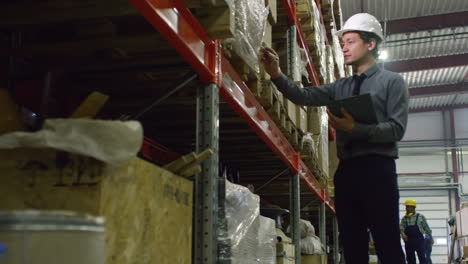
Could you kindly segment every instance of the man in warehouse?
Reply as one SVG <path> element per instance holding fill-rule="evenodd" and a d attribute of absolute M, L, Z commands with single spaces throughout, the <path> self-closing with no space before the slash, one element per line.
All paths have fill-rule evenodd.
<path fill-rule="evenodd" d="M 429 241 L 432 246 L 434 243 L 432 236 L 432 232 L 428 224 L 424 215 L 415 212 L 416 206 L 416 201 L 412 199 L 408 199 L 405 203 L 406 209 L 406 214 L 401 220 L 400 227 L 401 235 L 405 243 L 406 258 L 408 264 L 416 264 L 415 252 L 417 253 L 420 264 L 427 264 L 426 251 L 425 235 L 428 235 L 430 237 Z"/>
<path fill-rule="evenodd" d="M 395 161 L 398 156 L 397 143 L 403 136 L 406 129 L 408 110 L 408 90 L 402 77 L 395 73 L 380 69 L 376 64 L 379 43 L 383 40 L 382 28 L 377 19 L 370 14 L 362 13 L 350 17 L 338 34 L 341 38 L 345 64 L 353 66 L 355 75 L 349 78 L 342 78 L 333 83 L 315 87 L 300 88 L 281 73 L 278 54 L 273 49 L 265 48 L 261 51 L 260 58 L 265 70 L 271 77 L 273 82 L 286 98 L 299 105 L 320 106 L 326 105 L 332 101 L 366 93 L 371 95 L 378 122 L 371 124 L 358 123 L 345 109 L 341 109 L 343 117 L 339 117 L 329 112 L 329 122 L 337 131 L 337 145 L 340 162 L 334 178 L 335 188 L 335 202 L 340 234 L 343 244 L 345 260 L 348 264 L 368 263 L 368 243 L 367 228 L 370 228 L 375 240 L 378 257 L 383 264 L 397 264 L 406 263 L 400 242 L 398 201 L 399 197 Z"/>

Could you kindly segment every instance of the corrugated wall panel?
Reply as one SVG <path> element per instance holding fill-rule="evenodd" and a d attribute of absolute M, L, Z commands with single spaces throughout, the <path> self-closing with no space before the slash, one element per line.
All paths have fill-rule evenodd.
<path fill-rule="evenodd" d="M 464 0 L 451 0 L 447 1 L 429 0 L 371 0 L 364 0 L 360 1 L 352 0 L 341 0 L 341 4 L 343 9 L 343 15 L 345 20 L 355 13 L 363 12 L 367 12 L 375 15 L 379 20 L 383 21 L 385 18 L 385 14 L 387 11 L 387 19 L 391 20 L 422 16 L 442 14 L 465 11 L 468 10 L 468 1 Z M 361 8 L 361 1 L 363 5 L 363 11 Z"/>
<path fill-rule="evenodd" d="M 455 129 L 455 133 L 457 138 L 468 138 L 468 108 L 464 108 L 466 109 L 455 109 L 454 112 Z M 463 158 L 468 160 L 468 156 L 466 154 Z M 468 167 L 465 169 L 468 170 Z"/>
<path fill-rule="evenodd" d="M 441 112 L 435 111 L 433 112 L 413 113 L 409 114 L 407 129 L 403 141 L 420 140 L 436 140 L 444 138 L 443 125 L 443 117 Z"/>
<path fill-rule="evenodd" d="M 456 67 L 444 68 L 438 69 L 434 69 L 422 71 L 404 72 L 400 73 L 407 83 L 409 88 L 416 87 L 421 87 L 438 85 L 453 84 L 461 83 L 468 74 L 468 66 L 460 66 Z"/>

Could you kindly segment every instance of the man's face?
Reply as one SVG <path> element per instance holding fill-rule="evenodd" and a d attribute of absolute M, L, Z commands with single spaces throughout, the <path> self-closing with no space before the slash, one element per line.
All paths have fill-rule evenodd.
<path fill-rule="evenodd" d="M 407 214 L 412 213 L 414 213 L 415 209 L 415 207 L 413 206 L 406 206 L 406 210 Z"/>
<path fill-rule="evenodd" d="M 369 52 L 373 47 L 373 42 L 365 43 L 358 33 L 354 32 L 346 32 L 342 37 L 341 41 L 343 54 L 344 56 L 344 61 L 346 65 L 354 65 L 364 58 Z"/>

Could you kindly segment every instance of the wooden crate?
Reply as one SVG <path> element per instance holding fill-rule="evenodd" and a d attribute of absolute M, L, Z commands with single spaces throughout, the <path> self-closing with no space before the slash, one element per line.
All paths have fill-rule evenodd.
<path fill-rule="evenodd" d="M 235 18 L 234 13 L 227 5 L 222 7 L 201 8 L 195 11 L 196 16 L 208 34 L 212 39 L 223 39 L 230 38 L 234 36 L 235 28 Z"/>
<path fill-rule="evenodd" d="M 0 151 L 0 177 L 2 181 L 0 192 L 6 199 L 0 199 L 0 209 L 7 210 L 38 209 L 43 210 L 67 210 L 104 216 L 106 220 L 106 263 L 119 264 L 148 263 L 191 263 L 192 215 L 192 205 L 193 183 L 143 160 L 137 158 L 125 165 L 117 168 L 105 166 L 101 163 L 91 159 L 73 155 L 65 157 L 52 150 L 41 150 L 19 149 L 17 150 Z"/>

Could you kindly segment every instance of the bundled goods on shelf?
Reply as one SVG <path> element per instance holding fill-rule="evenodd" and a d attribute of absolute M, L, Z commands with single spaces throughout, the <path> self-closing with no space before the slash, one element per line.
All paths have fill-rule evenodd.
<path fill-rule="evenodd" d="M 287 43 L 284 39 L 280 42 L 275 42 L 274 47 L 278 54 L 280 59 L 280 66 L 283 72 L 294 82 L 299 83 L 302 81 L 302 76 L 309 77 L 306 69 L 307 61 L 306 57 L 305 50 L 300 48 L 297 43 L 297 42 L 291 47 L 292 49 L 293 62 L 290 69 L 288 66 L 288 48 Z"/>
<path fill-rule="evenodd" d="M 307 111 L 305 107 L 304 106 L 296 105 L 296 126 L 300 133 L 301 134 L 305 134 L 307 131 Z"/>
<path fill-rule="evenodd" d="M 334 183 L 333 179 L 339 163 L 339 160 L 337 155 L 337 151 L 336 140 L 332 141 L 329 141 L 329 145 L 328 149 L 329 153 L 329 179 L 327 187 L 328 193 L 329 191 L 330 196 L 334 197 Z"/>
<path fill-rule="evenodd" d="M 193 183 L 168 171 L 135 157 L 142 143 L 142 129 L 137 121 L 104 121 L 81 119 L 57 119 L 47 120 L 42 130 L 31 133 L 24 132 L 7 134 L 0 136 L 0 163 L 2 183 L 0 187 L 0 192 L 8 198 L 0 200 L 0 208 L 7 210 L 22 210 L 32 208 L 42 210 L 65 210 L 105 217 L 106 239 L 106 263 L 126 264 L 136 262 L 142 259 L 152 263 L 191 263 L 192 211 Z"/>
<path fill-rule="evenodd" d="M 321 2 L 321 12 L 325 29 L 325 31 L 326 35 L 329 40 L 332 38 L 332 30 L 330 29 L 334 28 L 333 14 L 332 9 L 331 3 L 325 2 Z"/>
<path fill-rule="evenodd" d="M 333 15 L 334 27 L 336 29 L 341 29 L 343 24 L 343 18 L 341 5 L 341 1 L 337 0 L 331 0 L 332 4 L 332 11 Z"/>
<path fill-rule="evenodd" d="M 336 78 L 335 77 L 335 61 L 332 47 L 329 45 L 326 46 L 327 49 L 326 50 L 327 70 L 327 75 L 325 79 L 325 84 L 327 84 L 335 82 Z"/>
<path fill-rule="evenodd" d="M 197 19 L 206 31 L 210 38 L 215 39 L 224 39 L 229 38 L 234 36 L 235 28 L 235 15 L 234 10 L 227 5 L 225 0 L 183 0 L 186 6 L 192 9 L 192 13 L 197 17 Z"/>
<path fill-rule="evenodd" d="M 310 13 L 310 17 L 299 19 L 301 25 L 304 32 L 305 37 L 315 68 L 318 72 L 318 76 L 320 80 L 320 83 L 324 83 L 324 76 L 326 76 L 325 41 L 326 35 L 325 30 L 321 21 L 321 17 L 320 12 L 315 1 L 304 1 L 307 5 Z"/>
<path fill-rule="evenodd" d="M 319 171 L 315 171 L 315 175 L 319 177 L 319 181 L 322 187 L 326 188 L 327 185 L 329 180 L 329 176 L 328 155 L 328 133 L 322 133 L 324 134 L 313 135 L 314 142 L 316 143 L 317 149 L 318 166 L 314 166 L 319 169 Z"/>
<path fill-rule="evenodd" d="M 282 264 L 280 263 L 287 264 L 294 264 L 295 262 L 295 248 L 294 244 L 282 242 L 281 243 L 277 243 L 276 247 L 277 251 L 276 255 L 277 257 L 277 264 Z"/>
<path fill-rule="evenodd" d="M 339 37 L 336 34 L 336 30 L 332 29 L 333 32 L 331 42 L 334 59 L 335 65 L 335 70 L 334 68 L 336 78 L 342 78 L 346 77 L 344 59 L 341 46 Z"/>
<path fill-rule="evenodd" d="M 317 177 L 323 178 L 327 179 L 329 174 L 328 153 L 328 116 L 326 112 L 326 107 L 309 107 L 307 112 L 308 118 L 308 131 L 312 133 L 314 138 L 314 141 L 317 147 L 316 149 L 318 162 L 317 166 L 313 166 L 321 169 L 315 172 Z"/>
<path fill-rule="evenodd" d="M 269 11 L 265 4 L 264 0 L 255 1 L 241 0 L 227 0 L 226 2 L 235 15 L 235 24 L 233 38 L 228 38 L 223 41 L 223 52 L 230 60 L 232 65 L 245 81 L 253 79 L 259 79 L 260 70 L 258 56 L 260 49 L 262 45 L 271 45 L 271 40 L 267 39 L 265 44 L 265 35 L 271 39 L 271 33 L 265 34 L 266 29 L 271 31 L 271 26 L 267 26 L 268 22 L 268 15 Z"/>
<path fill-rule="evenodd" d="M 301 238 L 300 242 L 301 248 L 301 257 L 302 263 L 323 264 L 319 262 L 326 259 L 324 246 L 321 242 L 319 237 L 315 233 L 315 229 L 312 224 L 308 221 L 300 218 L 300 226 L 299 224 Z M 290 229 L 288 226 L 288 230 Z"/>
<path fill-rule="evenodd" d="M 234 264 L 255 263 L 274 263 L 276 258 L 276 232 L 275 223 L 272 219 L 260 216 L 259 202 L 260 200 L 259 196 L 252 193 L 248 188 L 225 181 L 226 188 L 225 195 L 224 212 L 225 218 L 219 221 L 223 221 L 225 229 L 221 231 L 218 239 L 222 249 L 219 253 L 219 261 L 223 262 L 227 261 Z"/>

